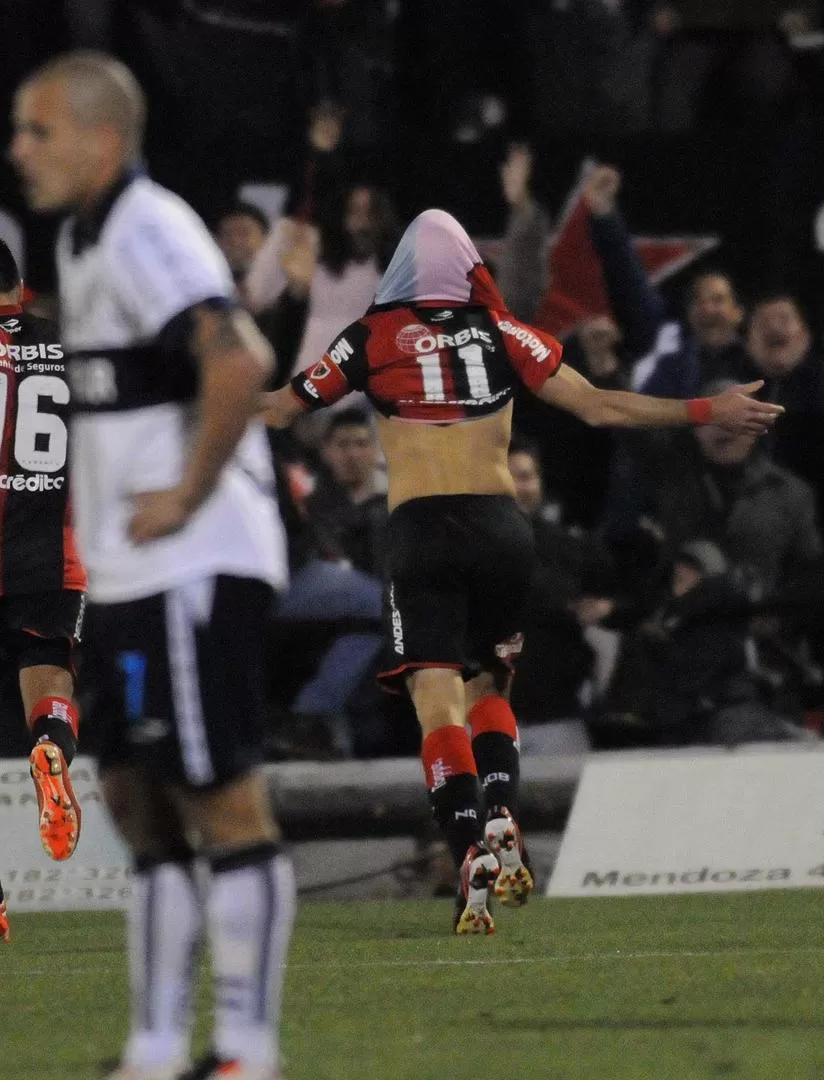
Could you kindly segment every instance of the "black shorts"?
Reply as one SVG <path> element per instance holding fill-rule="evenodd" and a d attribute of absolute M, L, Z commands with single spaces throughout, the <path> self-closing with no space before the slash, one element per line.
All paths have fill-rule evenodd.
<path fill-rule="evenodd" d="M 430 667 L 454 668 L 467 680 L 485 671 L 500 673 L 511 670 L 511 657 L 520 650 L 523 615 L 535 558 L 532 529 L 509 496 L 458 495 L 425 497 L 404 503 L 391 513 L 388 526 L 389 582 L 387 612 L 390 663 L 378 677 L 385 689 L 399 691 L 412 670 Z"/>
<path fill-rule="evenodd" d="M 47 592 L 2 596 L 0 600 L 0 645 L 6 661 L 19 669 L 42 665 L 61 667 L 73 672 L 76 646 L 81 641 L 86 605 L 85 593 L 77 590 L 58 590 Z"/>
<path fill-rule="evenodd" d="M 243 774 L 260 762 L 265 702 L 264 638 L 273 603 L 273 590 L 260 580 L 218 576 L 127 603 L 90 604 L 84 656 L 84 681 L 89 689 L 85 724 L 86 746 L 97 756 L 101 769 L 120 764 L 141 765 L 164 782 L 192 789 L 214 788 Z"/>

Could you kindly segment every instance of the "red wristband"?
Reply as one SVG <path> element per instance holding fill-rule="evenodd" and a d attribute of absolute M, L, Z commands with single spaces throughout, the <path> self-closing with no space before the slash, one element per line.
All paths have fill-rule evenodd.
<path fill-rule="evenodd" d="M 691 424 L 695 426 L 710 424 L 712 417 L 712 402 L 710 398 L 697 398 L 687 400 L 686 405 L 688 418 Z"/>

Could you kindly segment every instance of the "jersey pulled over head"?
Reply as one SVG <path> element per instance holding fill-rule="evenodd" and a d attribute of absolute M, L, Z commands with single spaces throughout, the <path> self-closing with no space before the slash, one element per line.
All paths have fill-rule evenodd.
<path fill-rule="evenodd" d="M 450 215 L 435 208 L 421 213 L 407 228 L 383 277 L 375 301 L 363 317 L 343 330 L 319 362 L 293 379 L 290 387 L 308 410 L 333 404 L 353 389 L 364 391 L 382 416 L 427 423 L 447 423 L 478 418 L 498 411 L 511 400 L 515 378 L 535 391 L 559 368 L 562 350 L 560 344 L 548 334 L 519 322 L 507 311 L 502 296 L 463 227 Z"/>
<path fill-rule="evenodd" d="M 454 303 L 470 303 L 504 311 L 506 306 L 476 248 L 459 222 L 445 211 L 430 208 L 417 216 L 406 229 L 383 277 L 375 298 L 375 305 L 403 302 L 448 301 Z"/>

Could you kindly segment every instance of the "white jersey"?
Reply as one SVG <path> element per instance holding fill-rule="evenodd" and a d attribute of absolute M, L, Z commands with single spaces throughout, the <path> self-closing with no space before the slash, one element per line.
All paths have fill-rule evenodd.
<path fill-rule="evenodd" d="M 78 543 L 88 571 L 90 598 L 96 602 L 111 603 L 146 597 L 199 578 L 219 574 L 257 578 L 282 588 L 286 578 L 286 543 L 275 500 L 272 464 L 264 428 L 251 424 L 213 492 L 178 534 L 139 546 L 132 545 L 127 534 L 135 494 L 173 487 L 180 481 L 194 425 L 194 406 L 197 390 L 197 364 L 183 342 L 168 332 L 175 318 L 203 300 L 231 301 L 235 290 L 227 264 L 201 220 L 185 202 L 142 175 L 120 183 L 92 229 L 70 219 L 62 226 L 56 246 L 63 342 L 68 357 L 73 413 L 71 428 L 72 492 Z"/>

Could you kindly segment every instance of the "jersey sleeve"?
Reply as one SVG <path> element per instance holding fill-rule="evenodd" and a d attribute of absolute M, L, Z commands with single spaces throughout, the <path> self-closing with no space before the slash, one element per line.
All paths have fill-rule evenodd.
<path fill-rule="evenodd" d="M 493 314 L 506 349 L 507 356 L 511 366 L 519 378 L 530 391 L 537 391 L 547 379 L 556 373 L 561 363 L 563 351 L 563 347 L 559 341 L 546 332 L 515 319 L 511 314 L 501 315 Z"/>
<path fill-rule="evenodd" d="M 290 380 L 291 389 L 308 409 L 313 410 L 334 404 L 350 392 L 358 390 L 363 391 L 367 390 L 368 366 L 366 347 L 368 331 L 363 322 L 359 321 L 352 324 L 338 336 L 321 359 L 314 366 L 299 373 Z"/>
<path fill-rule="evenodd" d="M 143 208 L 127 221 L 122 222 L 112 238 L 108 268 L 124 311 L 140 337 L 148 341 L 156 339 L 164 328 L 189 309 L 205 301 L 234 303 L 235 291 L 230 271 L 221 252 L 196 214 L 184 204 L 170 201 Z"/>

